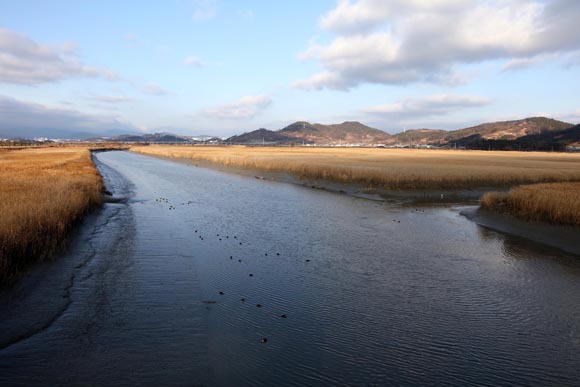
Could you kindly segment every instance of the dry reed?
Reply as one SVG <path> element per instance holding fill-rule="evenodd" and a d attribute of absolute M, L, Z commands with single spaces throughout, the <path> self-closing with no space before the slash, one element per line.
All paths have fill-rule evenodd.
<path fill-rule="evenodd" d="M 520 186 L 512 189 L 508 193 L 494 192 L 489 192 L 482 197 L 481 207 L 510 214 L 525 219 L 533 221 L 543 221 L 555 224 L 575 226 L 580 228 L 580 183 L 564 183 L 536 184 Z"/>
<path fill-rule="evenodd" d="M 92 161 L 88 148 L 65 148 L 36 148 L 6 151 L 0 151 L 0 286 L 13 280 L 31 263 L 51 257 L 62 245 L 70 228 L 89 210 L 100 203 L 103 186 L 102 180 Z"/>
<path fill-rule="evenodd" d="M 486 187 L 501 187 L 540 182 L 580 181 L 580 154 L 575 154 L 433 150 L 356 148 L 252 147 L 237 146 L 225 147 L 159 146 L 135 146 L 130 149 L 139 153 L 163 157 L 195 161 L 204 161 L 228 167 L 248 168 L 268 172 L 284 172 L 306 180 L 325 180 L 385 189 L 460 189 Z"/>

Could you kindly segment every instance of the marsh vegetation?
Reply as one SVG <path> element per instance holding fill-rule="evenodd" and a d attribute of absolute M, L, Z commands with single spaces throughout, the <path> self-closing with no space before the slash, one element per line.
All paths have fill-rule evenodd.
<path fill-rule="evenodd" d="M 527 220 L 536 221 L 544 221 L 556 224 L 566 225 L 580 227 L 580 183 L 576 182 L 564 183 L 536 184 L 519 186 L 512 189 L 508 193 L 500 192 L 490 192 L 485 194 L 482 198 L 481 203 L 482 207 L 493 210 L 508 213 Z"/>
<path fill-rule="evenodd" d="M 232 147 L 152 146 L 136 146 L 130 150 L 144 154 L 193 161 L 204 161 L 223 166 L 247 168 L 271 172 L 285 172 L 303 179 L 319 179 L 378 188 L 395 189 L 467 189 L 477 187 L 508 187 L 520 184 L 546 182 L 580 181 L 580 154 L 501 152 L 403 149 L 348 148 L 261 147 L 236 146 Z"/>
<path fill-rule="evenodd" d="M 33 148 L 12 150 L 6 149 L 0 151 L 0 284 L 11 281 L 25 268 L 32 263 L 51 257 L 65 241 L 68 231 L 86 212 L 100 203 L 103 186 L 102 180 L 92 161 L 89 148 L 67 147 L 65 148 Z"/>

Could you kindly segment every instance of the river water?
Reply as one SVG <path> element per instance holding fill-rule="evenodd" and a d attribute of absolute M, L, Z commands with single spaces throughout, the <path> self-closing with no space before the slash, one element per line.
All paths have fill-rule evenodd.
<path fill-rule="evenodd" d="M 115 199 L 85 221 L 62 257 L 34 269 L 27 277 L 0 296 L 0 386 L 27 385 L 328 386 L 446 385 L 467 386 L 552 386 L 580 385 L 580 258 L 533 242 L 489 231 L 462 216 L 458 207 L 409 208 L 286 184 L 245 177 L 124 152 L 106 152 L 94 156 Z"/>

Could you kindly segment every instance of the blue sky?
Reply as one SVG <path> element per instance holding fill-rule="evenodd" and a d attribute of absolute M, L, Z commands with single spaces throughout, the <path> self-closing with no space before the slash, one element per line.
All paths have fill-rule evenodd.
<path fill-rule="evenodd" d="M 97 132 L 138 130 L 226 136 L 263 127 L 276 130 L 298 119 L 329 124 L 355 119 L 390 132 L 419 127 L 454 129 L 488 121 L 512 119 L 543 115 L 576 123 L 580 122 L 580 26 L 580 1 L 570 0 L 539 1 L 527 0 L 424 0 L 328 0 L 283 2 L 238 0 L 185 0 L 160 2 L 124 1 L 0 1 L 0 129 L 25 132 L 32 127 Z"/>

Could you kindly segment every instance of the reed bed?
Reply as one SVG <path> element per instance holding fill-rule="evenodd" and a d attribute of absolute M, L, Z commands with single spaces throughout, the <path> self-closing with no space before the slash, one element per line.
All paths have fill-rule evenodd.
<path fill-rule="evenodd" d="M 580 183 L 577 182 L 573 183 L 562 183 L 540 184 L 525 185 L 513 188 L 508 193 L 494 192 L 487 193 L 482 197 L 481 206 L 484 208 L 506 213 L 525 219 L 532 221 L 542 221 L 556 224 L 580 227 Z"/>
<path fill-rule="evenodd" d="M 508 187 L 521 184 L 535 183 L 580 181 L 580 154 L 574 154 L 436 150 L 357 148 L 250 147 L 239 146 L 221 147 L 189 146 L 162 146 L 134 146 L 131 150 L 142 154 L 193 161 L 203 161 L 228 167 L 245 168 L 268 172 L 279 172 L 288 173 L 304 180 L 325 180 L 382 189 L 463 189 L 489 187 Z"/>
<path fill-rule="evenodd" d="M 50 257 L 62 246 L 71 227 L 89 210 L 101 203 L 103 186 L 102 179 L 93 163 L 88 148 L 67 148 L 35 148 L 15 150 L 0 150 L 0 286 L 12 281 L 30 264 Z"/>

